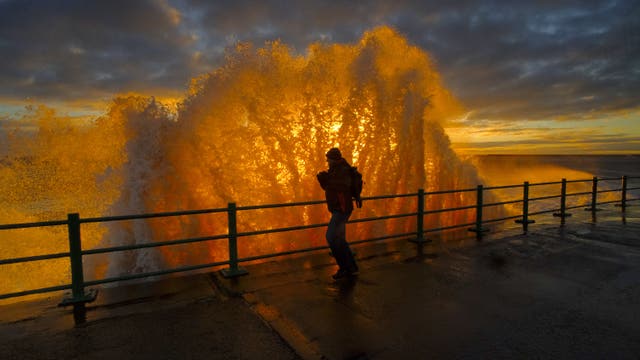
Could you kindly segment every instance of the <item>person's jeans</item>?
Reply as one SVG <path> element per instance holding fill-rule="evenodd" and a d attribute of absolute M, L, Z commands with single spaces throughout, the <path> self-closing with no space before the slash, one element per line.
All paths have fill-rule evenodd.
<path fill-rule="evenodd" d="M 344 271 L 354 272 L 358 270 L 355 260 L 346 239 L 346 223 L 351 214 L 352 213 L 343 213 L 339 211 L 333 211 L 326 233 L 326 238 L 332 252 L 340 269 Z"/>

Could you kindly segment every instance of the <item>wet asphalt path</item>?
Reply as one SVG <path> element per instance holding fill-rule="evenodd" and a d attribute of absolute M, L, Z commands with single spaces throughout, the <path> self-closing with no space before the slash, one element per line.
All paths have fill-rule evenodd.
<path fill-rule="evenodd" d="M 572 225 L 535 227 L 527 236 L 514 232 L 491 235 L 484 242 L 432 243 L 419 252 L 413 243 L 401 241 L 354 247 L 362 270 L 357 278 L 335 282 L 329 276 L 335 269 L 332 258 L 325 251 L 248 266 L 249 275 L 234 280 L 224 279 L 218 272 L 102 290 L 96 302 L 89 308 L 87 324 L 74 328 L 69 309 L 55 307 L 60 298 L 0 307 L 0 359 L 406 359 L 502 359 L 525 358 L 558 359 L 640 359 L 640 218 L 630 213 L 623 222 L 617 217 L 601 216 L 596 224 L 574 219 Z"/>
<path fill-rule="evenodd" d="M 591 224 L 583 223 L 539 230 L 453 250 L 436 246 L 426 247 L 423 256 L 417 256 L 411 245 L 400 245 L 383 257 L 373 256 L 361 263 L 362 273 L 355 279 L 336 282 L 328 280 L 333 267 L 316 266 L 316 276 L 279 273 L 274 270 L 262 274 L 256 269 L 251 276 L 234 283 L 219 279 L 223 285 L 240 294 L 305 358 L 350 359 L 502 359 L 525 358 L 561 359 L 639 359 L 640 352 L 640 223 L 614 221 Z"/>

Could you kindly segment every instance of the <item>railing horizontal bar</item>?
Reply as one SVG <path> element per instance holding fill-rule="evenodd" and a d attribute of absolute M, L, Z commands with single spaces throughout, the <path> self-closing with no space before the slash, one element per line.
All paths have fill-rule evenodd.
<path fill-rule="evenodd" d="M 517 203 L 521 203 L 524 201 L 522 200 L 509 200 L 511 201 L 507 201 L 492 203 L 484 204 L 483 207 L 495 206 L 502 205 Z"/>
<path fill-rule="evenodd" d="M 587 191 L 587 192 L 568 193 L 566 194 L 567 198 L 569 196 L 588 195 L 592 194 L 592 192 L 591 191 Z"/>
<path fill-rule="evenodd" d="M 587 207 L 591 205 L 590 203 L 586 203 L 584 204 L 572 206 L 567 206 L 566 208 L 567 210 L 571 209 L 575 209 L 580 208 Z"/>
<path fill-rule="evenodd" d="M 559 209 L 548 209 L 550 210 L 545 210 L 534 212 L 530 212 L 529 215 L 530 216 L 538 215 L 543 214 L 551 213 L 556 212 L 561 210 Z"/>
<path fill-rule="evenodd" d="M 238 259 L 238 262 L 247 262 L 264 259 L 282 256 L 308 252 L 329 249 L 329 247 L 325 245 L 322 246 L 312 247 L 300 249 L 281 252 L 272 254 L 260 255 Z M 393 238 L 397 238 L 409 236 L 415 236 L 415 232 L 408 232 L 410 233 L 405 233 L 389 235 L 385 236 L 354 241 L 349 242 L 350 245 L 356 245 L 371 242 L 384 240 Z"/>
<path fill-rule="evenodd" d="M 469 223 L 456 225 L 450 226 L 441 227 L 437 228 L 427 229 L 423 231 L 424 233 L 435 232 L 441 231 L 454 229 L 458 228 L 462 228 L 472 226 L 476 224 L 474 221 L 473 223 Z"/>
<path fill-rule="evenodd" d="M 71 256 L 69 252 L 64 252 L 66 253 L 61 253 L 41 255 L 27 257 L 7 259 L 5 260 L 0 260 L 0 265 L 5 265 L 17 263 L 22 263 L 36 261 L 46 260 L 67 257 Z"/>
<path fill-rule="evenodd" d="M 251 257 L 247 257 L 238 259 L 238 262 L 248 262 L 257 260 L 270 258 L 282 256 L 295 254 L 314 251 L 326 249 L 330 247 L 326 246 L 320 246 L 287 251 L 271 254 L 253 256 Z"/>
<path fill-rule="evenodd" d="M 424 211 L 423 213 L 424 215 L 440 213 L 447 212 L 463 210 L 471 209 L 475 209 L 477 207 L 474 205 L 470 205 L 468 206 L 459 207 L 453 208 L 449 208 L 433 210 Z"/>
<path fill-rule="evenodd" d="M 10 224 L 0 225 L 0 230 L 17 229 L 25 228 L 42 227 L 56 226 L 67 225 L 67 220 L 60 220 L 56 221 L 36 222 L 28 223 Z"/>
<path fill-rule="evenodd" d="M 522 218 L 522 215 L 514 215 L 516 216 L 512 216 L 500 218 L 495 219 L 483 220 L 482 223 L 488 223 L 504 221 L 514 219 L 518 219 Z"/>
<path fill-rule="evenodd" d="M 591 182 L 594 180 L 592 179 L 586 179 L 582 180 L 568 180 L 565 182 L 570 183 L 587 182 Z"/>
<path fill-rule="evenodd" d="M 640 190 L 640 187 L 630 187 L 632 188 L 627 188 L 627 190 Z"/>
<path fill-rule="evenodd" d="M 620 203 L 620 202 L 619 198 L 618 200 L 602 201 L 600 201 L 596 204 L 598 205 L 609 204 L 616 203 Z"/>
<path fill-rule="evenodd" d="M 244 206 L 240 206 L 235 209 L 239 211 L 242 210 L 255 210 L 262 209 L 277 208 L 286 207 L 305 206 L 323 204 L 326 202 L 321 200 L 315 200 L 317 201 L 297 202 L 292 203 L 274 204 L 260 205 Z"/>
<path fill-rule="evenodd" d="M 0 294 L 0 300 L 5 299 L 30 295 L 32 295 L 51 292 L 60 291 L 71 289 L 71 284 L 67 285 L 63 285 L 43 288 L 18 292 L 4 294 Z"/>
<path fill-rule="evenodd" d="M 597 191 L 598 194 L 603 193 L 614 192 L 618 192 L 622 190 L 622 189 L 617 188 L 619 189 L 602 190 Z"/>
<path fill-rule="evenodd" d="M 484 187 L 483 190 L 493 190 L 504 189 L 515 188 L 519 188 L 523 187 L 523 184 L 519 184 L 515 185 L 508 185 L 498 186 L 488 187 Z"/>
<path fill-rule="evenodd" d="M 385 195 L 375 196 L 363 198 L 363 200 L 378 200 L 382 199 L 399 198 L 410 197 L 414 197 L 418 195 L 417 193 L 410 193 L 410 194 L 390 195 Z"/>
<path fill-rule="evenodd" d="M 323 227 L 327 226 L 329 223 L 323 223 L 321 224 L 316 224 L 300 226 L 281 228 L 272 229 L 238 233 L 237 236 L 251 236 L 265 234 L 300 230 Z M 409 213 L 367 218 L 350 220 L 348 223 L 353 223 L 374 221 L 405 217 L 416 216 L 417 212 Z M 424 212 L 425 215 L 429 214 L 459 210 L 472 209 L 476 207 L 475 205 L 462 207 L 434 210 Z M 515 200 L 513 201 L 503 203 L 510 203 L 521 202 L 521 200 Z M 499 205 L 500 203 L 488 204 L 484 206 Z M 88 252 L 83 252 L 83 254 L 90 253 Z M 226 235 L 221 236 L 226 238 Z"/>
<path fill-rule="evenodd" d="M 119 251 L 124 251 L 156 247 L 175 245 L 198 242 L 223 239 L 228 238 L 228 235 L 218 235 L 202 237 L 182 239 L 169 241 L 155 242 L 131 245 L 119 246 L 106 248 L 102 248 L 86 250 L 82 251 L 82 255 L 86 255 L 104 253 Z"/>
<path fill-rule="evenodd" d="M 556 198 L 560 198 L 562 196 L 560 195 L 552 195 L 550 196 L 545 196 L 539 197 L 529 198 L 529 201 L 542 200 L 544 200 Z"/>
<path fill-rule="evenodd" d="M 476 188 L 466 188 L 468 189 L 454 190 L 443 190 L 437 191 L 425 192 L 425 195 L 438 195 L 455 193 L 466 192 L 470 192 L 475 191 L 478 189 Z M 418 194 L 414 194 L 412 195 L 416 195 Z"/>
<path fill-rule="evenodd" d="M 259 235 L 272 233 L 283 232 L 293 231 L 300 230 L 315 228 L 324 227 L 328 225 L 328 223 L 324 223 L 322 224 L 315 224 L 298 226 L 282 228 L 278 228 L 263 230 L 261 230 L 246 232 L 237 233 L 236 237 Z"/>
<path fill-rule="evenodd" d="M 531 187 L 535 186 L 539 186 L 552 185 L 560 184 L 563 182 L 554 181 L 553 182 L 549 182 L 531 183 L 528 185 Z"/>
<path fill-rule="evenodd" d="M 606 177 L 602 178 L 598 178 L 598 181 L 613 181 L 615 180 L 620 181 L 621 179 L 621 177 Z"/>
<path fill-rule="evenodd" d="M 385 216 L 375 217 L 356 219 L 348 221 L 348 223 L 352 223 L 367 222 L 371 221 L 384 220 L 396 218 L 401 218 L 405 217 L 416 216 L 418 212 L 413 212 L 415 213 L 408 213 L 391 215 Z"/>
<path fill-rule="evenodd" d="M 225 261 L 221 262 L 218 262 L 203 264 L 182 267 L 139 274 L 135 274 L 117 277 L 108 278 L 99 280 L 86 281 L 84 284 L 86 286 L 93 286 L 101 284 L 123 281 L 133 280 L 137 279 L 174 273 L 184 272 L 197 270 L 207 268 L 225 265 L 229 264 L 229 261 Z"/>
<path fill-rule="evenodd" d="M 372 242 L 390 239 L 395 238 L 399 238 L 404 237 L 411 236 L 415 237 L 416 233 L 414 232 L 409 232 L 405 233 L 402 233 L 383 236 L 360 240 L 353 241 L 348 243 L 355 245 Z"/>
<path fill-rule="evenodd" d="M 217 208 L 215 209 L 187 210 L 183 211 L 167 212 L 144 214 L 127 215 L 117 216 L 100 217 L 88 218 L 81 218 L 79 222 L 83 223 L 108 222 L 115 221 L 132 220 L 141 219 L 163 217 L 168 217 L 190 215 L 204 214 L 213 213 L 226 212 L 228 208 Z"/>

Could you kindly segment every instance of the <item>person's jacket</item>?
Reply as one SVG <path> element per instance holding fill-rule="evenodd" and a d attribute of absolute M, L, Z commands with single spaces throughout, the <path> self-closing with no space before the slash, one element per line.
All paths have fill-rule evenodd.
<path fill-rule="evenodd" d="M 338 161 L 337 163 L 330 167 L 328 171 L 320 172 L 317 176 L 319 182 L 323 190 L 325 190 L 325 196 L 329 212 L 339 211 L 345 213 L 349 213 L 353 211 L 353 205 L 351 191 L 351 167 L 344 158 Z"/>

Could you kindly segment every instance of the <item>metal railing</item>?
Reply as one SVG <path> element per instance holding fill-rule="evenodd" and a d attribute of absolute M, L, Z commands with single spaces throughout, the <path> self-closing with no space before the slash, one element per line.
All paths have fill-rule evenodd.
<path fill-rule="evenodd" d="M 60 306 L 73 305 L 76 323 L 84 322 L 85 315 L 85 303 L 93 301 L 98 293 L 88 287 L 109 283 L 224 266 L 229 266 L 221 271 L 225 277 L 235 277 L 247 274 L 247 270 L 239 266 L 240 263 L 325 249 L 329 246 L 318 246 L 248 257 L 238 258 L 237 238 L 325 227 L 329 224 L 322 223 L 252 231 L 237 232 L 237 212 L 244 211 L 289 207 L 324 205 L 324 201 L 303 202 L 249 206 L 239 206 L 230 202 L 226 208 L 220 208 L 105 217 L 81 218 L 78 213 L 68 214 L 67 220 L 0 225 L 0 230 L 19 229 L 39 227 L 67 226 L 69 252 L 41 255 L 0 260 L 0 266 L 5 265 L 63 258 L 70 258 L 71 284 L 52 286 L 4 294 L 0 294 L 0 300 L 10 298 L 66 290 L 71 290 L 70 295 L 61 302 Z M 417 193 L 363 197 L 364 201 L 404 198 L 417 198 L 416 212 L 394 214 L 350 220 L 349 223 L 357 223 L 414 217 L 416 221 L 416 231 L 391 234 L 373 238 L 350 241 L 352 245 L 392 239 L 406 238 L 420 245 L 430 242 L 425 238 L 425 234 L 465 228 L 475 233 L 479 241 L 488 230 L 484 224 L 513 220 L 522 225 L 523 232 L 527 232 L 529 225 L 536 222 L 529 217 L 550 213 L 561 218 L 561 224 L 571 215 L 567 210 L 585 206 L 594 213 L 599 210 L 596 205 L 615 203 L 624 211 L 629 202 L 640 200 L 640 198 L 628 198 L 628 191 L 640 189 L 640 187 L 628 187 L 629 180 L 640 178 L 623 176 L 622 178 L 599 178 L 555 182 L 535 183 L 526 182 L 516 185 L 486 187 L 479 185 L 475 188 L 427 192 L 420 188 Z M 116 221 L 196 215 L 215 213 L 227 213 L 227 233 L 207 236 L 83 250 L 81 239 L 81 225 L 91 223 L 104 223 Z M 179 267 L 157 271 L 86 281 L 83 274 L 83 256 L 95 254 L 108 253 L 224 239 L 228 242 L 228 260 Z M 427 215 L 475 209 L 475 222 L 424 229 L 424 217 Z M 476 203 L 452 208 L 432 209 L 425 209 L 425 199 L 430 196 L 460 193 L 476 192 Z M 486 220 L 482 211 L 488 207 L 503 206 L 510 204 L 522 204 L 521 214 Z M 515 189 L 522 188 L 522 198 L 484 204 L 485 192 L 490 191 Z M 531 187 L 560 185 L 560 194 L 530 198 L 529 194 Z M 559 207 L 529 213 L 530 202 L 559 199 L 560 203 Z M 588 192 L 567 193 L 567 183 L 592 183 L 592 189 Z M 591 195 L 591 201 L 587 204 L 567 206 L 567 198 L 580 195 Z M 620 191 L 620 198 L 613 201 L 598 202 L 598 194 Z M 598 182 L 621 181 L 619 188 L 598 191 Z"/>

